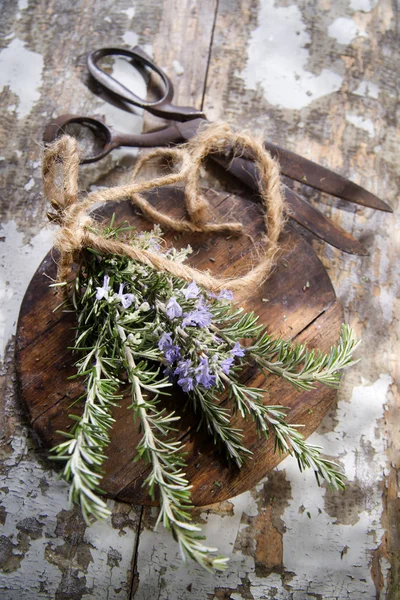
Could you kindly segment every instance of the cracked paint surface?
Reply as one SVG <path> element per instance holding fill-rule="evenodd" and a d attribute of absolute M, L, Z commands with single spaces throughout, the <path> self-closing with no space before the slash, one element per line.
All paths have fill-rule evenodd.
<path fill-rule="evenodd" d="M 40 86 L 42 81 L 43 59 L 41 55 L 28 49 L 22 40 L 15 38 L 9 43 L 7 47 L 0 52 L 0 88 L 9 87 L 10 91 L 17 96 L 16 103 L 16 110 L 19 117 L 26 117 L 40 97 Z M 15 108 L 10 104 L 9 109 Z"/>
<path fill-rule="evenodd" d="M 335 20 L 328 28 L 328 35 L 336 39 L 339 44 L 348 45 L 360 34 L 360 30 L 355 21 L 352 19 L 340 17 Z"/>
<path fill-rule="evenodd" d="M 356 127 L 362 130 L 366 131 L 371 138 L 375 137 L 375 129 L 373 121 L 360 115 L 346 114 L 346 121 L 350 123 Z"/>
<path fill-rule="evenodd" d="M 0 259 L 1 263 L 0 284 L 0 361 L 3 360 L 4 352 L 8 342 L 15 331 L 20 305 L 28 283 L 33 276 L 43 257 L 51 248 L 54 235 L 54 228 L 50 226 L 45 227 L 27 243 L 24 243 L 24 233 L 18 230 L 15 222 L 11 221 L 0 226 Z M 28 184 L 24 187 L 28 191 L 32 187 Z"/>
<path fill-rule="evenodd" d="M 364 383 L 353 388 L 350 400 L 339 400 L 336 416 L 338 424 L 332 431 L 323 435 L 314 434 L 310 439 L 311 443 L 322 445 L 326 453 L 342 463 L 348 482 L 345 492 L 331 492 L 327 489 L 315 487 L 312 473 L 305 473 L 303 478 L 299 478 L 296 462 L 288 459 L 282 466 L 290 480 L 293 500 L 283 514 L 283 521 L 290 524 L 284 536 L 284 563 L 287 570 L 294 573 L 290 586 L 311 594 L 319 594 L 323 597 L 360 597 L 373 598 L 376 591 L 370 572 L 373 551 L 384 535 L 384 529 L 380 523 L 382 511 L 381 501 L 385 467 L 387 460 L 385 455 L 386 443 L 379 433 L 380 422 L 383 418 L 388 391 L 393 379 L 385 373 L 371 385 Z M 388 561 L 383 561 L 381 568 L 383 579 L 387 579 Z M 327 529 L 329 532 L 329 544 L 324 543 Z M 361 460 L 360 454 L 370 457 L 368 461 Z M 299 507 L 304 507 L 304 511 L 299 514 Z M 318 555 L 318 561 L 313 560 Z"/>
<path fill-rule="evenodd" d="M 258 18 L 259 26 L 252 32 L 248 47 L 248 62 L 242 73 L 247 88 L 254 89 L 260 84 L 267 100 L 272 104 L 290 109 L 299 109 L 309 105 L 313 100 L 341 89 L 342 79 L 340 74 L 328 69 L 324 69 L 318 74 L 312 73 L 307 67 L 309 53 L 308 49 L 310 38 L 302 18 L 301 12 L 297 6 L 277 6 L 274 0 L 264 0 L 261 4 Z"/>

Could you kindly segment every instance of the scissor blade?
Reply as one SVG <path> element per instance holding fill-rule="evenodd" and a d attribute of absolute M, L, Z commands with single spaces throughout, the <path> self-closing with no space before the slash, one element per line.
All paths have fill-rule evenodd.
<path fill-rule="evenodd" d="M 340 227 L 334 224 L 323 214 L 295 192 L 286 186 L 283 186 L 286 200 L 289 207 L 288 214 L 294 220 L 323 240 L 343 251 L 351 254 L 364 255 L 369 255 L 368 251 L 363 247 L 361 243 Z M 223 166 L 243 183 L 253 190 L 258 191 L 258 183 L 257 172 L 255 164 L 249 160 L 238 158 L 231 160 L 221 156 L 211 155 L 211 158 L 219 164 Z"/>
<path fill-rule="evenodd" d="M 344 252 L 364 256 L 369 255 L 369 253 L 363 245 L 340 226 L 336 225 L 321 212 L 306 201 L 295 192 L 286 186 L 284 186 L 284 191 L 286 200 L 290 208 L 288 212 L 289 216 L 318 237 Z"/>
<path fill-rule="evenodd" d="M 376 196 L 355 183 L 330 170 L 292 152 L 265 140 L 265 146 L 272 156 L 278 160 L 282 173 L 291 178 L 321 191 L 351 202 L 375 209 L 387 212 L 393 212 L 392 208 Z"/>

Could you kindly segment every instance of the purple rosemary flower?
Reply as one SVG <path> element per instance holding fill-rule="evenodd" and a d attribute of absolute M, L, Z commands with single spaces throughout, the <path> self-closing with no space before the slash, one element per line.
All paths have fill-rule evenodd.
<path fill-rule="evenodd" d="M 180 357 L 180 350 L 179 346 L 173 344 L 172 338 L 171 334 L 164 333 L 161 337 L 158 344 L 159 348 L 163 351 L 168 364 L 171 364 Z"/>
<path fill-rule="evenodd" d="M 147 241 L 147 245 L 148 249 L 153 250 L 156 252 L 159 252 L 161 248 L 159 242 L 158 244 L 157 238 L 150 237 L 146 238 L 148 234 L 144 232 L 141 232 L 136 236 L 140 239 L 145 241 L 145 244 Z"/>
<path fill-rule="evenodd" d="M 182 327 L 191 326 L 198 326 L 202 328 L 210 325 L 212 321 L 212 315 L 210 311 L 206 307 L 202 307 L 191 312 L 184 314 L 184 318 L 182 322 Z"/>
<path fill-rule="evenodd" d="M 175 375 L 179 377 L 177 383 L 182 387 L 183 391 L 187 392 L 193 390 L 194 383 L 193 376 L 194 371 L 192 367 L 192 362 L 190 359 L 180 360 L 174 372 Z"/>
<path fill-rule="evenodd" d="M 230 371 L 232 365 L 234 361 L 234 357 L 228 357 L 224 359 L 223 359 L 220 364 L 220 367 L 225 374 L 228 375 Z"/>
<path fill-rule="evenodd" d="M 189 376 L 179 378 L 177 382 L 183 390 L 186 393 L 194 389 L 194 382 L 193 377 Z"/>
<path fill-rule="evenodd" d="M 175 370 L 174 374 L 178 376 L 183 375 L 183 376 L 187 376 L 193 369 L 192 368 L 192 361 L 189 359 L 186 359 L 179 361 Z"/>
<path fill-rule="evenodd" d="M 104 275 L 103 287 L 97 287 L 96 298 L 97 300 L 101 300 L 103 298 L 108 296 L 108 291 L 109 293 L 110 288 L 109 284 L 110 278 L 108 275 Z"/>
<path fill-rule="evenodd" d="M 184 296 L 186 300 L 198 297 L 200 290 L 195 281 L 192 281 L 186 288 L 182 289 L 182 293 Z"/>
<path fill-rule="evenodd" d="M 164 376 L 168 378 L 170 382 L 173 382 L 174 371 L 172 367 L 171 369 L 171 366 L 167 366 L 163 371 Z"/>
<path fill-rule="evenodd" d="M 154 251 L 156 252 L 160 252 L 161 248 L 160 244 L 154 238 L 150 238 L 148 244 L 149 249 Z"/>
<path fill-rule="evenodd" d="M 200 365 L 196 368 L 195 373 L 196 381 L 200 384 L 207 388 L 212 387 L 215 383 L 215 375 L 212 375 L 209 370 L 209 360 L 207 356 L 200 356 Z"/>
<path fill-rule="evenodd" d="M 172 364 L 177 360 L 180 358 L 181 354 L 179 346 L 174 345 L 170 347 L 165 351 L 165 358 L 168 364 Z"/>
<path fill-rule="evenodd" d="M 163 333 L 158 343 L 159 348 L 164 354 L 166 361 L 168 365 L 172 365 L 175 361 L 179 359 L 181 355 L 179 346 L 173 345 L 172 337 L 170 333 Z"/>
<path fill-rule="evenodd" d="M 134 294 L 129 293 L 127 294 L 123 294 L 123 291 L 125 284 L 120 284 L 118 295 L 118 297 L 124 309 L 129 308 L 132 304 L 135 298 Z"/>
<path fill-rule="evenodd" d="M 163 351 L 173 344 L 171 333 L 166 333 L 164 332 L 160 338 L 158 342 L 158 348 L 162 351 Z"/>
<path fill-rule="evenodd" d="M 233 356 L 238 357 L 243 357 L 245 354 L 245 349 L 238 343 L 240 342 L 236 342 L 234 346 L 231 350 L 230 352 Z"/>
<path fill-rule="evenodd" d="M 217 299 L 219 300 L 223 300 L 223 299 L 231 301 L 232 299 L 233 301 L 233 293 L 229 290 L 223 290 L 218 294 Z"/>
<path fill-rule="evenodd" d="M 182 309 L 181 307 L 174 296 L 172 296 L 166 305 L 166 309 L 167 315 L 171 320 L 175 318 L 180 317 L 182 314 Z"/>
<path fill-rule="evenodd" d="M 197 305 L 197 309 L 201 309 L 206 308 L 208 307 L 207 302 L 204 296 L 202 294 L 199 298 Z"/>

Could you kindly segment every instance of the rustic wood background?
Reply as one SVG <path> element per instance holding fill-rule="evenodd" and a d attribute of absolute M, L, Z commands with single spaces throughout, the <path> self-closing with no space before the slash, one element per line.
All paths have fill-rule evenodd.
<path fill-rule="evenodd" d="M 131 46 L 140 42 L 169 73 L 175 84 L 177 102 L 203 108 L 210 119 L 223 118 L 256 131 L 265 131 L 275 141 L 351 177 L 396 207 L 398 186 L 397 71 L 399 67 L 396 5 L 388 0 L 291 1 L 287 0 L 166 0 L 162 2 L 133 0 L 3 0 L 1 5 L 0 100 L 2 108 L 0 121 L 2 196 L 0 246 L 2 269 L 0 282 L 2 362 L 1 371 L 0 596 L 6 600 L 58 599 L 161 600 L 321 599 L 400 598 L 398 473 L 400 452 L 398 367 L 399 216 L 376 213 L 307 191 L 309 199 L 371 248 L 369 257 L 348 256 L 307 236 L 328 270 L 352 326 L 363 339 L 359 364 L 345 376 L 337 403 L 312 438 L 341 463 L 348 477 L 347 491 L 336 495 L 315 486 L 311 472 L 300 476 L 293 461 L 288 460 L 254 489 L 198 515 L 210 542 L 231 556 L 230 569 L 221 575 L 208 575 L 195 565 L 181 566 L 175 544 L 165 532 L 153 533 L 155 511 L 114 502 L 111 522 L 87 528 L 76 510 L 68 510 L 67 487 L 58 480 L 32 432 L 15 390 L 13 336 L 21 299 L 33 273 L 51 245 L 53 229 L 45 224 L 47 207 L 40 190 L 40 138 L 46 120 L 61 113 L 103 114 L 116 127 L 141 131 L 143 116 L 122 114 L 93 95 L 86 86 L 85 55 L 90 49 L 104 45 Z M 80 183 L 82 189 L 124 181 L 135 158 L 135 152 L 120 150 L 99 164 L 86 167 Z"/>

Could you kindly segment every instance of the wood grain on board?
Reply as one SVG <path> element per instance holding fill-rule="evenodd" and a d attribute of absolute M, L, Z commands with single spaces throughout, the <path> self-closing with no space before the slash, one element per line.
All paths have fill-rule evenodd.
<path fill-rule="evenodd" d="M 51 447 L 61 440 L 58 431 L 68 430 L 72 423 L 68 414 L 81 414 L 82 404 L 71 405 L 82 393 L 82 387 L 77 380 L 68 381 L 68 377 L 74 374 L 74 363 L 77 359 L 70 350 L 73 344 L 75 319 L 73 313 L 51 312 L 61 299 L 49 286 L 49 277 L 55 277 L 56 263 L 54 253 L 49 253 L 40 266 L 29 287 L 22 305 L 17 334 L 17 369 L 21 396 L 27 407 L 34 427 L 47 446 Z M 337 341 L 342 312 L 326 272 L 309 245 L 288 225 L 281 241 L 282 254 L 270 279 L 260 288 L 250 289 L 243 305 L 246 310 L 254 310 L 271 333 L 303 341 L 324 351 Z M 213 441 L 203 429 L 197 430 L 198 417 L 190 409 L 182 410 L 186 402 L 185 395 L 177 388 L 165 405 L 181 415 L 178 436 L 186 443 L 188 476 L 193 486 L 193 502 L 200 506 L 232 497 L 252 487 L 283 458 L 273 452 L 273 436 L 268 440 L 258 437 L 254 423 L 245 421 L 238 415 L 233 417 L 232 425 L 243 429 L 245 444 L 254 455 L 241 470 L 230 466 L 214 445 Z M 180 235 L 171 232 L 165 237 L 170 244 L 184 246 L 190 243 L 194 251 L 189 263 L 201 269 L 209 269 L 221 276 L 230 277 L 247 271 L 257 259 L 257 252 L 264 229 L 260 206 L 251 200 L 208 191 L 207 195 L 212 206 L 215 218 L 221 221 L 232 215 L 244 224 L 244 234 L 240 236 Z M 114 413 L 116 422 L 111 433 L 111 444 L 106 453 L 105 474 L 101 486 L 108 496 L 135 503 L 149 503 L 149 499 L 142 485 L 149 466 L 143 462 L 133 462 L 141 434 L 129 408 L 130 399 L 126 396 Z M 308 393 L 298 393 L 287 383 L 273 376 L 266 379 L 250 366 L 243 373 L 243 381 L 265 388 L 265 403 L 289 406 L 289 421 L 303 424 L 306 437 L 317 427 L 335 395 L 334 391 L 320 386 Z M 151 193 L 149 198 L 157 208 L 177 217 L 184 216 L 183 189 L 165 188 Z M 102 217 L 115 211 L 118 220 L 126 219 L 140 230 L 152 227 L 128 202 L 104 207 L 101 212 Z"/>

